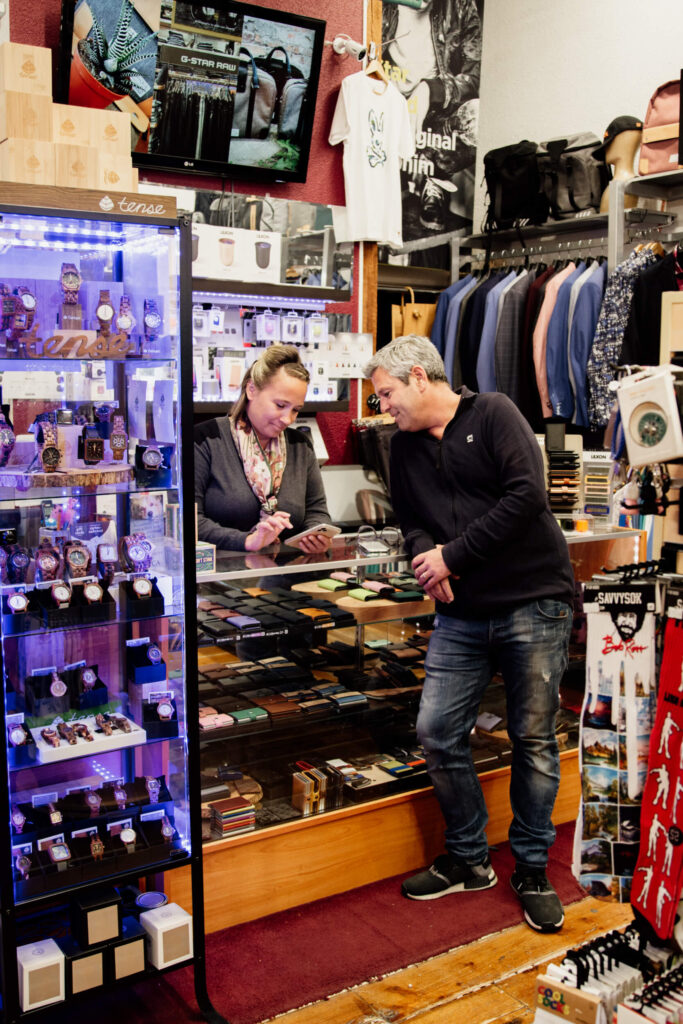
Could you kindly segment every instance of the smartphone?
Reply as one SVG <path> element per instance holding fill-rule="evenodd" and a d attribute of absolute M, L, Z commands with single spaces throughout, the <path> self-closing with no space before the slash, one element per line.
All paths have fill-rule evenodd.
<path fill-rule="evenodd" d="M 322 535 L 330 539 L 341 533 L 341 528 L 328 523 L 319 523 L 286 539 L 285 543 L 289 545 L 298 546 L 298 542 L 305 537 Z"/>

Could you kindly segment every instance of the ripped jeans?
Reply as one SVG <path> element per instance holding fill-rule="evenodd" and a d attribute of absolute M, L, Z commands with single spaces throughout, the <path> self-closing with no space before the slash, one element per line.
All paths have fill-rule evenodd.
<path fill-rule="evenodd" d="M 559 704 L 559 684 L 567 664 L 567 651 L 572 622 L 572 607 L 558 600 L 540 599 L 488 619 L 466 620 L 437 615 L 425 662 L 426 675 L 417 723 L 417 735 L 425 750 L 430 777 L 446 823 L 445 841 L 448 852 L 469 863 L 480 863 L 487 855 L 486 827 L 488 816 L 479 780 L 472 761 L 469 738 L 479 712 L 480 701 L 495 671 L 499 669 L 505 681 L 509 735 L 513 750 L 509 793 L 513 817 L 509 832 L 511 847 L 517 863 L 543 868 L 556 835 L 551 816 L 559 784 L 559 755 L 555 732 L 555 719 Z"/>

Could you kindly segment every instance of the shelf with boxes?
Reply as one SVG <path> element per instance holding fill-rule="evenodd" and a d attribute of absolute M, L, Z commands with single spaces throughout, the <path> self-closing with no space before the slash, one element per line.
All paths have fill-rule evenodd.
<path fill-rule="evenodd" d="M 0 655 L 4 697 L 0 712 L 9 783 L 0 796 L 0 812 L 10 824 L 0 856 L 3 898 L 3 1000 L 7 1018 L 174 965 L 191 962 L 204 937 L 184 910 L 172 905 L 128 910 L 122 894 L 140 878 L 185 865 L 191 873 L 194 899 L 201 905 L 201 866 L 191 793 L 192 759 L 197 759 L 194 672 L 194 562 L 183 503 L 183 439 L 191 452 L 191 421 L 183 420 L 183 405 L 191 407 L 190 358 L 180 346 L 180 263 L 190 224 L 176 220 L 174 204 L 157 203 L 148 218 L 105 213 L 98 193 L 0 185 L 0 294 Z M 177 959 L 162 954 L 165 916 L 184 933 Z M 49 965 L 50 984 L 38 986 L 33 970 Z M 78 198 L 87 205 L 70 208 L 65 200 Z M 188 591 L 190 603 L 190 638 L 186 631 Z"/>
<path fill-rule="evenodd" d="M 52 99 L 52 50 L 13 42 L 5 42 L 0 47 L 0 180 L 43 185 L 58 185 L 91 189 L 137 191 L 137 171 L 133 169 L 130 148 L 130 114 L 114 109 L 99 109 L 54 103 Z"/>
<path fill-rule="evenodd" d="M 302 361 L 310 373 L 311 380 L 306 398 L 306 408 L 312 410 L 345 409 L 348 405 L 348 380 L 361 375 L 363 366 L 373 352 L 371 335 L 348 334 L 350 318 L 348 314 L 325 314 L 325 307 L 331 299 L 309 295 L 306 287 L 281 286 L 281 290 L 287 289 L 285 296 L 277 294 L 275 286 L 260 294 L 239 290 L 213 290 L 211 281 L 193 281 L 193 378 L 196 412 L 204 413 L 225 411 L 239 395 L 241 381 L 246 370 L 268 345 L 275 343 L 291 344 L 300 349 Z"/>

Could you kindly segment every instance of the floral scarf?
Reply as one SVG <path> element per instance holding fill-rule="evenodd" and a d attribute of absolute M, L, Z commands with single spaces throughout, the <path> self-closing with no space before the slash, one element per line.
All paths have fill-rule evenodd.
<path fill-rule="evenodd" d="M 237 423 L 230 419 L 230 429 L 242 461 L 246 478 L 251 488 L 261 505 L 260 517 L 264 518 L 277 510 L 278 504 L 277 499 L 286 464 L 286 441 L 283 433 L 272 439 L 263 447 L 249 421 L 241 418 Z"/>

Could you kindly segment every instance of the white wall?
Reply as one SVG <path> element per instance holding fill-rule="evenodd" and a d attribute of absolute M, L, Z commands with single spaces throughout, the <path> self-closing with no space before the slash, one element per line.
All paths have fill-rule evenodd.
<path fill-rule="evenodd" d="M 622 113 L 644 118 L 649 99 L 658 85 L 679 76 L 683 63 L 683 2 L 679 0 L 485 0 L 480 97 L 480 112 L 475 194 L 474 231 L 480 231 L 486 207 L 483 180 L 483 155 L 487 150 L 526 139 L 537 142 L 572 132 L 590 130 L 601 138 L 609 122 Z"/>

